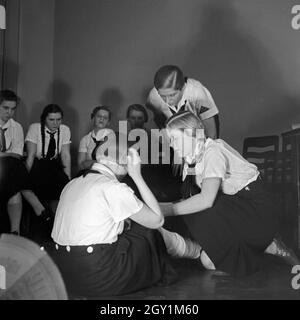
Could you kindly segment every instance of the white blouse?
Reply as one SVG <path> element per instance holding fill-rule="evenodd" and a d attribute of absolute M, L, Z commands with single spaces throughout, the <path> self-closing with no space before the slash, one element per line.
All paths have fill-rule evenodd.
<path fill-rule="evenodd" d="M 80 152 L 89 154 L 91 156 L 92 153 L 96 145 L 93 139 L 94 138 L 98 141 L 103 139 L 103 138 L 109 134 L 115 132 L 111 129 L 106 128 L 98 131 L 96 135 L 95 134 L 93 130 L 83 137 L 80 142 L 78 151 Z"/>
<path fill-rule="evenodd" d="M 41 124 L 39 123 L 33 123 L 35 124 L 31 124 L 28 130 L 25 140 L 36 144 L 37 146 L 37 150 L 36 157 L 39 159 L 43 158 L 42 157 L 42 145 Z M 61 152 L 62 145 L 66 145 L 71 143 L 71 134 L 70 130 L 67 126 L 62 124 L 60 127 L 58 151 L 56 147 L 56 152 L 55 156 L 58 156 Z M 50 134 L 46 132 L 50 130 L 48 130 L 45 126 L 45 134 L 44 155 L 48 154 L 47 153 L 48 148 L 50 139 Z M 54 136 L 57 147 L 58 131 L 58 129 Z"/>
<path fill-rule="evenodd" d="M 61 245 L 87 245 L 107 243 L 112 243 L 117 241 L 118 237 L 123 231 L 125 219 L 138 212 L 142 208 L 143 204 L 134 194 L 133 190 L 124 183 L 120 183 L 110 169 L 100 163 L 96 163 L 92 166 L 92 170 L 96 170 L 102 174 L 89 174 L 85 177 L 80 176 L 68 183 L 62 192 L 56 213 L 54 224 L 51 236 L 55 242 Z"/>
<path fill-rule="evenodd" d="M 21 125 L 13 119 L 9 119 L 2 127 L 2 129 L 6 129 L 4 133 L 6 146 L 6 153 L 14 153 L 18 154 L 22 156 L 23 155 L 24 143 L 24 138 L 23 129 Z"/>
<path fill-rule="evenodd" d="M 170 106 L 165 102 L 163 100 L 158 93 L 157 89 L 154 87 L 150 92 L 148 98 L 148 102 L 152 105 L 159 111 L 165 114 L 168 119 L 173 115 L 170 109 L 177 113 L 182 105 L 185 105 L 184 110 L 188 110 L 192 112 L 196 115 L 203 120 L 210 118 L 214 116 L 219 112 L 217 107 L 208 89 L 203 86 L 199 81 L 192 79 L 188 78 L 184 88 L 182 97 L 177 106 L 175 107 Z"/>
<path fill-rule="evenodd" d="M 204 150 L 200 160 L 196 163 L 195 170 L 197 186 L 201 187 L 203 179 L 208 178 L 222 178 L 221 187 L 222 192 L 226 194 L 235 194 L 252 182 L 256 180 L 259 175 L 259 172 L 256 166 L 245 159 L 234 149 L 221 139 L 213 140 L 211 138 L 207 138 L 205 143 Z M 187 162 L 185 163 L 183 173 L 183 181 L 185 178 L 189 170 Z"/>

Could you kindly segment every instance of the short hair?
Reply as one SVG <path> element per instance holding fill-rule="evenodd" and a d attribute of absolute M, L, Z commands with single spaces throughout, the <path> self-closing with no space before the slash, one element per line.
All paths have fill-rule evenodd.
<path fill-rule="evenodd" d="M 103 110 L 107 111 L 109 115 L 109 120 L 111 120 L 111 118 L 112 114 L 110 109 L 109 108 L 109 107 L 102 105 L 104 106 L 98 106 L 93 109 L 91 115 L 91 119 L 93 119 L 96 115 L 98 111 Z"/>
<path fill-rule="evenodd" d="M 148 120 L 148 115 L 146 109 L 140 104 L 133 104 L 129 106 L 127 110 L 127 118 L 129 118 L 131 110 L 132 111 L 138 111 L 143 113 L 144 115 L 145 122 L 149 121 Z"/>
<path fill-rule="evenodd" d="M 7 101 L 11 101 L 16 102 L 17 105 L 19 101 L 19 98 L 14 91 L 6 89 L 7 90 L 1 90 L 0 93 L 0 102 L 1 104 L 4 100 Z"/>
<path fill-rule="evenodd" d="M 166 129 L 175 129 L 183 131 L 188 129 L 192 130 L 192 135 L 194 136 L 195 135 L 197 130 L 202 129 L 204 130 L 204 125 L 201 119 L 193 113 L 189 111 L 182 111 L 175 114 L 166 121 Z"/>
<path fill-rule="evenodd" d="M 42 113 L 40 117 L 41 124 L 43 124 L 44 126 L 47 116 L 51 113 L 60 113 L 63 118 L 63 112 L 60 106 L 56 104 L 49 104 L 43 109 Z"/>
<path fill-rule="evenodd" d="M 181 70 L 178 66 L 172 65 L 166 65 L 159 68 L 154 77 L 154 86 L 157 90 L 162 89 L 167 89 L 171 88 L 175 90 L 181 90 L 183 87 L 185 83 L 185 78 L 182 71 Z"/>

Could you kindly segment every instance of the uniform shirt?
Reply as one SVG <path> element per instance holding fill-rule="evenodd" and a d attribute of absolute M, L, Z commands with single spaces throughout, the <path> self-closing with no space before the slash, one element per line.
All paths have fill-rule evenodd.
<path fill-rule="evenodd" d="M 249 184 L 257 179 L 259 172 L 255 165 L 250 163 L 241 156 L 236 150 L 231 147 L 224 141 L 220 139 L 214 140 L 207 137 L 202 155 L 197 155 L 200 159 L 196 164 L 195 168 L 196 180 L 197 185 L 201 188 L 203 179 L 208 178 L 222 178 L 221 189 L 223 193 L 232 195 L 235 194 Z M 189 170 L 187 163 L 184 166 L 183 178 L 184 180 Z"/>
<path fill-rule="evenodd" d="M 96 145 L 93 139 L 94 138 L 98 141 L 103 139 L 103 138 L 109 134 L 115 132 L 111 129 L 106 128 L 98 131 L 96 135 L 95 134 L 93 130 L 82 138 L 79 145 L 79 152 L 86 153 L 87 153 L 91 156 L 92 153 Z"/>
<path fill-rule="evenodd" d="M 4 133 L 6 145 L 6 153 L 15 153 L 20 155 L 21 156 L 23 155 L 24 141 L 23 127 L 17 122 L 12 119 L 9 119 L 2 127 L 2 129 L 7 129 Z"/>
<path fill-rule="evenodd" d="M 52 234 L 54 241 L 61 245 L 87 245 L 109 243 L 117 241 L 118 235 L 122 233 L 124 226 L 124 220 L 142 209 L 143 204 L 134 194 L 132 190 L 125 184 L 119 182 L 111 170 L 99 163 L 95 163 L 91 168 L 100 172 L 102 174 L 95 174 L 91 173 L 83 177 L 81 176 L 68 183 L 62 192 L 56 213 Z"/>
<path fill-rule="evenodd" d="M 42 145 L 41 124 L 39 123 L 33 123 L 35 124 L 31 124 L 27 133 L 25 141 L 28 141 L 37 144 L 37 150 L 36 157 L 41 160 L 42 154 Z M 66 145 L 71 143 L 71 135 L 70 130 L 67 126 L 62 124 L 61 126 L 60 124 L 59 145 L 59 149 L 58 151 L 56 147 L 55 154 L 55 158 L 61 151 L 62 145 Z M 45 156 L 46 156 L 50 139 L 50 135 L 46 132 L 50 130 L 48 130 L 45 126 L 45 139 L 44 152 Z M 56 145 L 57 147 L 58 132 L 57 130 L 54 136 Z"/>
<path fill-rule="evenodd" d="M 210 118 L 214 116 L 219 112 L 212 97 L 210 93 L 199 81 L 192 79 L 188 78 L 186 82 L 185 86 L 183 90 L 183 94 L 181 99 L 176 107 L 170 106 L 165 102 L 163 100 L 158 93 L 157 89 L 155 87 L 150 91 L 147 102 L 151 104 L 156 110 L 162 112 L 169 119 L 173 114 L 183 110 L 188 110 L 192 112 L 196 115 L 203 120 Z"/>

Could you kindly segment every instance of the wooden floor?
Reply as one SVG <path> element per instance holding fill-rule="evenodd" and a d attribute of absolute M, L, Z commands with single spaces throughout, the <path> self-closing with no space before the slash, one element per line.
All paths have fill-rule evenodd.
<path fill-rule="evenodd" d="M 175 267 L 178 271 L 179 275 L 178 281 L 171 285 L 166 287 L 153 287 L 131 294 L 118 297 L 108 297 L 100 300 L 278 300 L 300 300 L 300 289 L 296 290 L 292 288 L 291 281 L 294 276 L 291 272 L 291 267 L 276 257 L 266 255 L 264 261 L 264 265 L 261 271 L 253 275 L 239 279 L 228 276 L 220 275 L 216 272 L 204 270 L 199 263 L 189 260 L 179 260 L 173 261 Z M 83 299 L 85 298 L 73 297 L 71 299 Z M 93 300 L 97 300 L 96 296 Z"/>
<path fill-rule="evenodd" d="M 232 277 L 219 275 L 218 273 L 204 270 L 200 263 L 195 261 L 183 259 L 173 259 L 172 262 L 179 275 L 178 281 L 169 286 L 163 287 L 153 287 L 131 294 L 118 297 L 108 297 L 100 300 L 198 300 L 230 300 L 235 299 L 239 300 L 248 299 L 256 299 L 260 300 L 267 299 L 277 299 L 300 300 L 300 290 L 293 289 L 291 284 L 292 280 L 295 275 L 291 273 L 292 268 L 280 259 L 266 254 L 264 260 L 263 268 L 257 273 L 247 277 L 237 279 Z M 293 239 L 288 239 L 292 234 L 290 226 L 284 228 L 283 232 L 284 238 L 287 244 Z M 83 297 L 76 297 L 69 295 L 69 299 L 86 299 Z M 300 251 L 296 252 L 300 258 Z M 297 283 L 300 285 L 300 278 Z M 96 296 L 93 300 L 97 299 Z"/>

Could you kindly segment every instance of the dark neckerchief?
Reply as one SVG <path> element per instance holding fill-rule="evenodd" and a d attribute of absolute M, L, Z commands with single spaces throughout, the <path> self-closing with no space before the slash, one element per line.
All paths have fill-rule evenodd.
<path fill-rule="evenodd" d="M 183 199 L 186 199 L 196 194 L 201 192 L 201 188 L 197 185 L 196 180 L 196 176 L 195 172 L 192 174 L 187 174 L 185 179 L 181 187 L 181 192 Z M 188 168 L 190 169 L 194 169 L 196 165 L 196 161 L 195 163 L 189 164 L 188 163 Z"/>
<path fill-rule="evenodd" d="M 176 114 L 182 110 L 184 110 L 186 106 L 187 100 L 185 100 L 184 104 L 180 106 L 180 108 L 176 110 L 176 111 L 170 108 L 168 109 L 171 111 L 172 115 Z"/>

